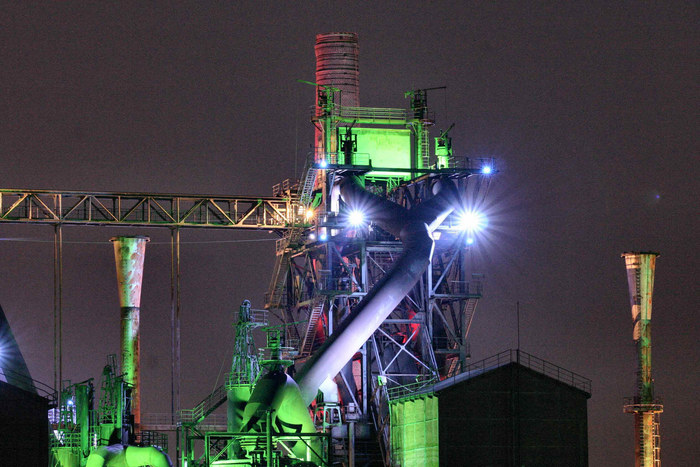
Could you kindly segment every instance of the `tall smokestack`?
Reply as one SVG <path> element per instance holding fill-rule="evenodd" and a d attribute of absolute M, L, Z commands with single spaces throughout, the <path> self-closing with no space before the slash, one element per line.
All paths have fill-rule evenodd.
<path fill-rule="evenodd" d="M 654 396 L 651 356 L 651 330 L 652 298 L 654 282 L 655 264 L 658 253 L 650 252 L 626 252 L 621 255 L 625 258 L 633 323 L 633 338 L 637 347 L 637 385 L 635 397 L 625 402 L 624 411 L 628 413 L 633 413 L 635 417 L 635 467 L 658 467 L 660 463 L 659 415 L 663 410 L 663 405 Z"/>
<path fill-rule="evenodd" d="M 337 106 L 348 107 L 359 107 L 359 56 L 358 37 L 356 33 L 334 33 L 317 34 L 315 47 L 316 65 L 315 81 L 319 85 L 316 106 L 316 116 L 320 117 L 326 113 L 337 110 Z M 317 128 L 315 134 L 315 158 L 317 162 L 323 159 L 333 163 L 332 154 L 337 152 L 337 142 L 331 128 Z M 330 133 L 324 142 L 324 130 Z M 338 91 L 332 91 L 331 87 Z"/>
<path fill-rule="evenodd" d="M 356 33 L 326 33 L 317 35 L 315 48 L 316 62 L 316 72 L 315 79 L 317 84 L 338 88 L 340 92 L 340 101 L 335 103 L 348 107 L 359 107 L 359 56 L 358 37 Z"/>
<path fill-rule="evenodd" d="M 140 305 L 145 248 L 149 238 L 144 236 L 122 236 L 111 238 L 114 248 L 119 295 L 121 310 L 121 366 L 125 381 L 133 386 L 132 395 L 132 412 L 134 416 L 134 428 L 137 433 L 140 429 L 140 336 L 139 331 Z"/>

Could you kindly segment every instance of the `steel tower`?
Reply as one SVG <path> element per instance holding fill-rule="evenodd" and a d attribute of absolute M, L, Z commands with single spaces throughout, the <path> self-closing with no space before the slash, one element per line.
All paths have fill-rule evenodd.
<path fill-rule="evenodd" d="M 352 99 L 347 99 L 348 83 L 321 79 L 333 75 L 328 69 L 328 59 L 317 67 L 317 100 L 312 121 L 316 128 L 316 145 L 297 189 L 290 183 L 279 184 L 275 196 L 285 192 L 298 202 L 306 225 L 287 230 L 277 244 L 277 259 L 266 299 L 266 309 L 287 324 L 287 343 L 298 342 L 298 355 L 290 374 L 301 368 L 301 387 L 309 376 L 303 367 L 327 349 L 324 345 L 361 308 L 360 302 L 374 289 L 381 286 L 406 249 L 398 236 L 363 218 L 341 187 L 350 179 L 357 180 L 361 188 L 385 200 L 384 208 L 394 207 L 409 212 L 432 199 L 437 186 L 446 179 L 457 188 L 456 210 L 434 231 L 435 246 L 431 262 L 418 281 L 399 302 L 335 378 L 341 402 L 347 403 L 365 426 L 372 425 L 384 442 L 381 447 L 385 462 L 389 462 L 388 402 L 393 391 L 417 391 L 447 376 L 456 375 L 469 357 L 467 337 L 482 290 L 482 276 L 471 271 L 467 260 L 471 238 L 459 227 L 461 214 L 478 209 L 486 195 L 491 182 L 491 160 L 454 158 L 447 130 L 436 139 L 436 154 L 430 155 L 429 132 L 435 121 L 428 107 L 428 93 L 441 87 L 408 91 L 409 109 L 358 107 L 356 35 L 334 34 L 317 36 L 317 52 L 331 42 L 351 54 L 336 62 L 348 69 L 342 79 L 352 78 Z M 318 75 L 321 65 L 325 74 Z"/>

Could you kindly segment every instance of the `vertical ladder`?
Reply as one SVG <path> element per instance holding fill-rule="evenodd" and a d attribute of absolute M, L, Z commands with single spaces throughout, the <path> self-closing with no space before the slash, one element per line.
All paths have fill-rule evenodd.
<path fill-rule="evenodd" d="M 421 137 L 421 156 L 422 168 L 428 168 L 430 164 L 430 152 L 429 133 L 428 128 L 426 124 L 422 122 L 421 129 L 422 134 Z"/>
<path fill-rule="evenodd" d="M 660 467 L 660 423 L 659 414 L 654 414 L 653 423 L 653 461 L 654 467 Z"/>

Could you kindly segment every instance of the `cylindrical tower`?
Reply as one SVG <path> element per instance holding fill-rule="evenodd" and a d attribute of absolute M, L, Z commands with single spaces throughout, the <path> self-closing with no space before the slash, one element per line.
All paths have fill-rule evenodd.
<path fill-rule="evenodd" d="M 359 107 L 359 56 L 358 37 L 356 33 L 326 33 L 316 35 L 315 55 L 316 59 L 316 83 L 325 86 L 331 86 L 339 90 L 339 99 L 334 103 L 349 107 Z"/>
<path fill-rule="evenodd" d="M 627 401 L 624 407 L 625 413 L 633 413 L 635 417 L 635 467 L 658 467 L 660 463 L 659 415 L 663 410 L 663 405 L 654 397 L 651 357 L 651 330 L 652 298 L 654 282 L 655 264 L 658 253 L 650 252 L 626 252 L 621 255 L 625 258 L 633 323 L 633 336 L 637 349 L 637 384 L 635 396 Z"/>
<path fill-rule="evenodd" d="M 316 117 L 323 121 L 324 125 L 317 127 L 315 134 L 315 160 L 318 162 L 324 159 L 328 162 L 335 162 L 330 156 L 338 151 L 334 125 L 332 118 L 321 118 L 334 112 L 337 106 L 346 107 L 359 107 L 359 56 L 358 37 L 356 33 L 334 33 L 317 34 L 315 47 L 316 63 L 316 69 L 315 80 L 317 84 Z"/>
<path fill-rule="evenodd" d="M 137 433 L 140 429 L 140 337 L 139 333 L 140 305 L 143 271 L 146 244 L 150 238 L 143 236 L 123 236 L 111 238 L 114 248 L 121 313 L 121 366 L 125 381 L 132 386 L 132 413 L 134 417 L 134 429 Z"/>

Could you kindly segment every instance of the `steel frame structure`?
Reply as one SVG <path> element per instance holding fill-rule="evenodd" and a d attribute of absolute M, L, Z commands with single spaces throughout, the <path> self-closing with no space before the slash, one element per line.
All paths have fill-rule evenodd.
<path fill-rule="evenodd" d="M 491 178 L 480 174 L 484 160 L 451 162 L 450 167 L 437 167 L 430 155 L 427 130 L 433 123 L 427 108 L 425 89 L 409 93 L 413 115 L 396 109 L 346 108 L 337 105 L 333 87 L 319 88 L 319 98 L 313 121 L 323 140 L 318 140 L 313 163 L 307 165 L 314 182 L 304 184 L 314 188 L 319 205 L 314 209 L 307 228 L 289 229 L 276 245 L 277 258 L 266 299 L 266 307 L 283 322 L 289 323 L 287 336 L 288 342 L 300 342 L 296 364 L 302 364 L 352 311 L 354 306 L 383 278 L 403 250 L 402 242 L 371 224 L 360 228 L 347 227 L 342 204 L 335 201 L 333 191 L 339 179 L 347 175 L 366 174 L 365 182 L 368 189 L 410 209 L 431 198 L 433 184 L 440 178 L 451 178 L 457 186 L 465 207 L 479 204 L 486 196 Z M 356 405 L 364 422 L 373 423 L 380 439 L 385 465 L 390 465 L 388 410 L 388 388 L 408 385 L 416 390 L 461 371 L 470 355 L 467 339 L 478 301 L 483 292 L 482 275 L 468 273 L 469 268 L 464 235 L 456 231 L 456 219 L 452 216 L 439 228 L 440 238 L 436 238 L 432 262 L 418 283 L 384 321 L 336 379 L 342 400 Z M 411 160 L 411 180 L 403 181 L 400 176 L 373 177 L 371 162 L 362 161 L 363 166 L 348 164 L 348 153 L 340 160 L 338 135 L 340 126 L 396 126 L 411 129 L 413 137 Z M 311 189 L 304 199 L 304 212 L 311 207 Z"/>
<path fill-rule="evenodd" d="M 284 231 L 302 220 L 293 197 L 251 197 L 139 193 L 105 193 L 91 192 L 0 189 L 0 223 L 27 223 L 73 225 L 99 225 L 184 228 L 217 228 L 258 229 Z"/>

